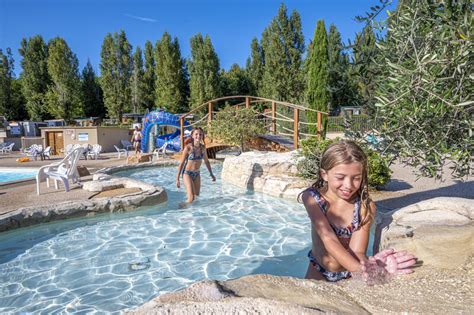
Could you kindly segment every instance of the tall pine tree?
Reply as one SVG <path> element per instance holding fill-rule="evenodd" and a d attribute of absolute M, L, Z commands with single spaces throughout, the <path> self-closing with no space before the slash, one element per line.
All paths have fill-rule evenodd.
<path fill-rule="evenodd" d="M 310 53 L 308 63 L 307 85 L 306 96 L 307 102 L 310 108 L 320 111 L 327 112 L 328 110 L 329 95 L 328 90 L 328 65 L 329 61 L 328 50 L 328 42 L 325 25 L 323 20 L 319 20 L 315 31 L 311 49 L 309 49 Z M 310 123 L 317 123 L 317 114 L 314 112 L 308 112 L 307 116 Z M 315 134 L 317 130 L 317 125 L 310 125 L 308 129 L 311 134 Z"/>
<path fill-rule="evenodd" d="M 22 86 L 22 91 L 26 101 L 26 107 L 31 120 L 40 121 L 50 117 L 47 109 L 46 100 L 46 93 L 51 79 L 48 73 L 47 65 L 48 49 L 46 44 L 40 34 L 28 39 L 23 38 L 21 42 L 21 47 L 18 51 L 23 58 L 21 64 L 23 71 L 20 75 Z"/>
<path fill-rule="evenodd" d="M 144 84 L 143 81 L 144 73 L 143 64 L 142 51 L 138 45 L 133 56 L 133 66 L 131 80 L 131 99 L 132 109 L 133 113 L 144 113 L 146 108 L 143 95 L 144 93 L 143 88 Z"/>
<path fill-rule="evenodd" d="M 131 97 L 130 79 L 132 74 L 132 58 L 131 54 L 132 48 L 127 39 L 124 30 L 119 33 L 107 34 L 103 41 L 101 53 L 101 62 L 100 66 L 101 72 L 100 82 L 104 95 L 104 104 L 107 110 L 109 117 L 113 117 L 121 120 L 123 114 L 130 109 Z"/>
<path fill-rule="evenodd" d="M 301 27 L 301 22 L 299 14 L 294 10 L 290 17 L 287 16 L 287 9 L 283 3 L 279 9 L 278 14 L 264 31 L 261 40 L 264 58 L 264 71 L 262 79 L 261 91 L 262 96 L 278 100 L 298 103 L 304 100 L 304 77 L 302 71 L 302 57 L 305 48 L 304 43 L 304 38 Z"/>
<path fill-rule="evenodd" d="M 200 105 L 209 100 L 215 99 L 221 95 L 219 77 L 219 60 L 208 35 L 204 39 L 200 33 L 192 37 L 190 41 L 191 45 L 191 52 L 192 58 L 188 61 L 188 65 L 190 77 L 190 97 L 191 107 L 195 107 Z"/>
<path fill-rule="evenodd" d="M 87 117 L 105 117 L 105 109 L 103 101 L 103 95 L 102 90 L 99 84 L 93 68 L 89 60 L 88 61 L 82 72 L 81 88 L 84 106 L 84 115 Z"/>
<path fill-rule="evenodd" d="M 12 110 L 12 82 L 14 79 L 14 62 L 10 48 L 6 48 L 6 56 L 0 48 L 0 115 L 6 116 L 7 119 L 12 119 L 13 117 L 11 110 Z"/>
<path fill-rule="evenodd" d="M 262 89 L 262 81 L 264 70 L 264 66 L 265 66 L 263 49 L 258 42 L 257 38 L 253 38 L 251 45 L 251 57 L 247 60 L 247 64 L 246 69 L 247 75 L 251 83 L 251 87 L 250 94 L 257 96 L 263 96 Z"/>
<path fill-rule="evenodd" d="M 69 122 L 73 117 L 83 116 L 83 105 L 80 92 L 80 79 L 78 67 L 78 60 L 76 56 L 71 50 L 63 38 L 57 37 L 48 42 L 48 73 L 50 74 L 52 81 L 46 94 L 49 113 L 56 118 L 62 118 Z"/>
<path fill-rule="evenodd" d="M 163 106 L 169 111 L 173 113 L 182 113 L 188 110 L 187 100 L 188 92 L 188 88 L 187 73 L 184 60 L 182 59 L 178 40 L 176 36 L 172 42 L 171 37 L 166 31 L 160 40 L 155 44 L 155 59 L 156 65 L 155 69 L 156 77 L 155 85 L 156 105 Z"/>
<path fill-rule="evenodd" d="M 156 80 L 155 71 L 155 63 L 153 47 L 151 41 L 146 41 L 145 46 L 144 56 L 145 62 L 144 66 L 145 68 L 143 76 L 143 96 L 142 94 L 144 104 L 147 109 L 151 109 L 154 107 L 155 95 L 154 90 L 155 92 L 155 78 Z"/>

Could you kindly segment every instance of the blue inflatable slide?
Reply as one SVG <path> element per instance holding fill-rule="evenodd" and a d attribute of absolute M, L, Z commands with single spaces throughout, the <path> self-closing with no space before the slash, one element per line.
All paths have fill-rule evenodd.
<path fill-rule="evenodd" d="M 146 153 L 150 152 L 154 149 L 149 147 L 151 142 L 154 146 L 154 148 L 161 148 L 166 142 L 167 144 L 166 149 L 178 152 L 181 150 L 180 143 L 180 116 L 160 110 L 161 111 L 152 111 L 145 115 L 142 122 L 143 126 L 141 131 L 142 135 L 141 150 Z M 160 128 L 166 126 L 176 127 L 174 132 L 167 134 L 160 134 L 152 132 L 157 129 L 153 127 Z M 189 130 L 192 128 L 186 120 L 184 123 L 185 130 Z"/>

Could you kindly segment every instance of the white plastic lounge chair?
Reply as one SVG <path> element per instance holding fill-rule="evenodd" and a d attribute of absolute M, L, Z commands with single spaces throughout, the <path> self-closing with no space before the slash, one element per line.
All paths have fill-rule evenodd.
<path fill-rule="evenodd" d="M 121 155 L 124 154 L 126 158 L 127 156 L 128 158 L 128 150 L 119 148 L 115 145 L 114 144 L 114 148 L 117 150 L 118 154 L 118 157 L 116 158 L 121 158 Z"/>
<path fill-rule="evenodd" d="M 79 159 L 83 152 L 83 148 L 81 147 L 74 150 L 62 160 L 59 162 L 44 166 L 39 169 L 36 178 L 37 194 L 40 195 L 40 183 L 43 178 L 46 178 L 47 185 L 49 188 L 49 179 L 55 180 L 55 188 L 58 189 L 58 180 L 62 181 L 66 192 L 70 191 L 69 190 L 69 180 L 72 180 L 73 183 L 79 183 L 79 175 L 77 169 L 77 164 Z"/>
<path fill-rule="evenodd" d="M 166 156 L 166 149 L 169 144 L 169 142 L 165 142 L 160 148 L 156 148 L 153 152 L 153 158 L 157 160 L 162 154 L 163 158 Z"/>
<path fill-rule="evenodd" d="M 41 156 L 42 152 L 43 154 L 43 149 L 42 145 L 33 144 L 25 151 L 27 157 L 33 157 L 36 161 L 37 159 L 38 156 L 42 157 Z"/>
<path fill-rule="evenodd" d="M 122 145 L 124 149 L 128 151 L 133 149 L 133 144 L 128 140 L 121 140 L 121 145 Z"/>
<path fill-rule="evenodd" d="M 94 144 L 91 149 L 87 152 L 87 156 L 96 160 L 97 160 L 99 156 L 101 151 L 102 151 L 102 146 L 98 144 Z"/>
<path fill-rule="evenodd" d="M 43 150 L 42 155 L 44 159 L 46 158 L 50 159 L 51 155 L 51 147 L 49 146 L 47 147 Z"/>
<path fill-rule="evenodd" d="M 11 143 L 7 144 L 0 148 L 0 153 L 5 154 L 11 153 L 15 144 L 16 143 Z"/>

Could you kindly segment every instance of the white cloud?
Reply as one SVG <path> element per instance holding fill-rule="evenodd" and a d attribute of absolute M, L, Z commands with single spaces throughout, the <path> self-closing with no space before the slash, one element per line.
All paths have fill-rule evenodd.
<path fill-rule="evenodd" d="M 157 20 L 150 18 L 138 16 L 129 14 L 125 14 L 125 16 L 135 19 L 146 22 L 150 22 L 153 23 L 157 22 Z"/>

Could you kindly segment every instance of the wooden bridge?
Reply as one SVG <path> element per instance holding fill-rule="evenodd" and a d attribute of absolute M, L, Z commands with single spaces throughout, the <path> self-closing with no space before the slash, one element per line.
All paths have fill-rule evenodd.
<path fill-rule="evenodd" d="M 249 108 L 256 105 L 265 110 L 260 115 L 266 124 L 265 126 L 270 134 L 265 136 L 268 140 L 277 142 L 291 149 L 298 149 L 301 137 L 322 137 L 322 126 L 323 116 L 328 116 L 328 113 L 316 110 L 300 105 L 264 98 L 252 96 L 244 96 L 238 95 L 236 96 L 228 96 L 208 101 L 196 107 L 191 111 L 180 116 L 180 132 L 181 148 L 184 148 L 184 121 L 192 115 L 194 116 L 207 107 L 207 113 L 191 124 L 192 125 L 205 124 L 209 127 L 217 111 L 213 110 L 218 103 L 233 100 L 239 102 L 233 106 Z M 309 111 L 317 114 L 317 122 L 308 122 L 301 118 L 306 116 Z M 229 145 L 217 145 L 207 152 L 210 156 L 223 149 L 230 147 Z M 277 107 L 287 108 L 287 112 L 293 112 L 293 117 L 288 117 L 277 111 Z M 315 134 L 304 133 L 309 125 L 317 126 Z"/>

